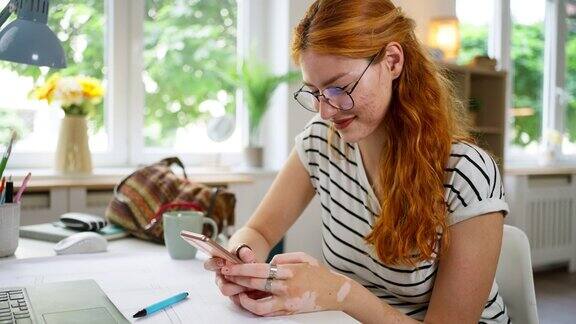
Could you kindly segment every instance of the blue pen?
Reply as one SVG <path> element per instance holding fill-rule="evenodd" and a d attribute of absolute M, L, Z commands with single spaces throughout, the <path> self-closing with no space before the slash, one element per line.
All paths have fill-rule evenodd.
<path fill-rule="evenodd" d="M 185 292 L 168 298 L 147 307 L 139 311 L 133 315 L 133 318 L 137 318 L 149 315 L 155 312 L 170 306 L 183 300 L 188 297 L 189 293 Z"/>

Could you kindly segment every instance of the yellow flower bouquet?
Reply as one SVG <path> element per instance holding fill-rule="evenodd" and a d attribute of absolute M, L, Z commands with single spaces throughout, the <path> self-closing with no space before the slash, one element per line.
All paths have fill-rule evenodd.
<path fill-rule="evenodd" d="M 31 96 L 36 99 L 41 100 L 45 100 L 50 104 L 53 102 L 58 102 L 66 115 L 86 116 L 94 111 L 96 105 L 101 102 L 104 92 L 103 88 L 99 80 L 85 76 L 71 76 L 63 77 L 58 74 L 53 74 L 47 79 L 45 83 L 39 86 L 32 91 Z"/>

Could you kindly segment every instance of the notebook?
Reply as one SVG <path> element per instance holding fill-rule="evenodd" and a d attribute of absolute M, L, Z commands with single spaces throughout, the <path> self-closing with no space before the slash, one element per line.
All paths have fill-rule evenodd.
<path fill-rule="evenodd" d="M 57 222 L 23 226 L 20 227 L 20 237 L 54 242 L 58 242 L 63 239 L 73 234 L 81 232 L 81 231 L 71 229 L 66 227 L 61 221 Z M 109 241 L 127 237 L 129 234 L 120 227 L 113 224 L 109 224 L 100 230 L 94 232 L 101 234 Z"/>

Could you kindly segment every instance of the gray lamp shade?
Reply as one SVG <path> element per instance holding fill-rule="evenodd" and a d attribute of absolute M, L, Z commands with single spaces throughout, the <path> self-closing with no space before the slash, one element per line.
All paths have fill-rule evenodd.
<path fill-rule="evenodd" d="M 46 66 L 54 68 L 62 68 L 66 67 L 66 61 L 64 52 L 59 40 L 56 36 L 45 23 L 38 22 L 21 19 L 16 19 L 0 32 L 0 60 L 4 60 L 32 65 L 42 66 Z"/>

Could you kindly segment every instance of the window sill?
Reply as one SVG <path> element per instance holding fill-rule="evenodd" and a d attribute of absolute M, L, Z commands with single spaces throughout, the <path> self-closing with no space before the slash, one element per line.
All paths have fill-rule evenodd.
<path fill-rule="evenodd" d="M 510 165 L 506 166 L 505 171 L 505 175 L 509 176 L 532 175 L 547 175 L 570 174 L 576 174 L 576 164 L 558 163 L 559 164 L 545 165 L 530 164 L 524 165 Z"/>
<path fill-rule="evenodd" d="M 91 190 L 110 190 L 126 176 L 137 169 L 134 167 L 124 167 L 122 168 L 95 168 L 91 174 L 73 175 L 67 175 L 59 174 L 51 169 L 7 169 L 4 173 L 5 177 L 11 175 L 15 183 L 15 187 L 18 187 L 27 173 L 31 171 L 32 175 L 27 191 L 43 191 L 56 188 L 82 187 Z M 276 174 L 275 170 L 261 169 L 235 168 L 185 168 L 189 179 L 193 181 L 209 185 L 249 184 L 254 182 L 256 178 L 264 176 L 272 176 Z"/>

